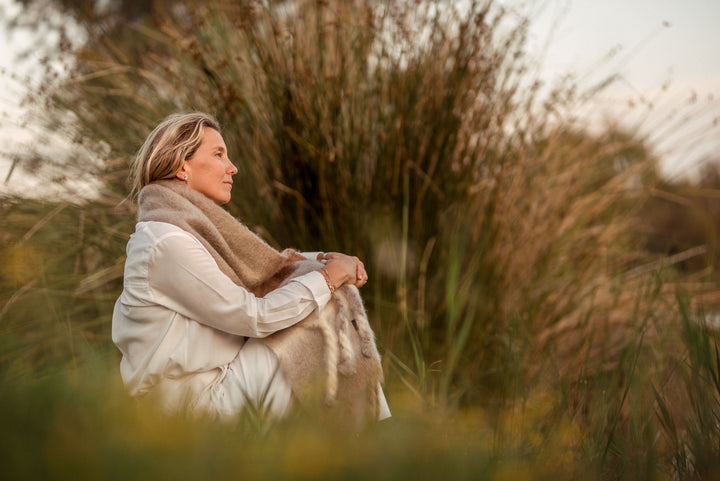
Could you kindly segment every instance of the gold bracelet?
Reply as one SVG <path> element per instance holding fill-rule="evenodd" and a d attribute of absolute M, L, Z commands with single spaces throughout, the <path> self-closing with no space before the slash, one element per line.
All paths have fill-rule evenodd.
<path fill-rule="evenodd" d="M 333 285 L 326 267 L 320 267 L 320 271 L 324 278 L 332 296 L 334 293 L 336 289 L 337 288 Z"/>

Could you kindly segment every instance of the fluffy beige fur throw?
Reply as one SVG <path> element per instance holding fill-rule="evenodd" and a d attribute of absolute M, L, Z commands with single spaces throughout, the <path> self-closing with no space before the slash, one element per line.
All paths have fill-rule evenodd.
<path fill-rule="evenodd" d="M 329 416 L 356 425 L 366 420 L 376 419 L 378 414 L 378 387 L 383 378 L 380 359 L 362 301 L 357 288 L 346 285 L 336 291 L 332 301 L 320 312 L 314 311 L 310 316 L 296 325 L 276 333 L 265 340 L 278 358 L 283 374 L 289 382 L 300 405 L 310 409 L 316 408 L 320 400 Z M 178 182 L 169 180 L 152 183 L 141 190 L 138 201 L 139 206 L 138 221 L 159 221 L 176 225 L 196 237 L 212 255 L 221 270 L 237 284 L 260 296 L 287 282 L 291 278 L 322 267 L 319 262 L 308 260 L 292 249 L 278 252 L 210 199 Z"/>

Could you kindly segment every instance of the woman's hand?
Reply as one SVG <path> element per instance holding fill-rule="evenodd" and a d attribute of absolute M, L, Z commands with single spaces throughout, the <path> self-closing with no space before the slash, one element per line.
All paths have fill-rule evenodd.
<path fill-rule="evenodd" d="M 328 253 L 320 253 L 317 258 L 320 262 L 324 263 L 331 281 L 334 286 L 338 288 L 344 284 L 351 284 L 357 287 L 361 287 L 367 283 L 368 277 L 363 262 L 356 257 L 334 252 Z"/>

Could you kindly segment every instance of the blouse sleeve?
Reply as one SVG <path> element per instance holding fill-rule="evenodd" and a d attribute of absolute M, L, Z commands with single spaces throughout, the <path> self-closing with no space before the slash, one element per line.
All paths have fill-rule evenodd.
<path fill-rule="evenodd" d="M 322 275 L 317 270 L 295 278 L 285 285 L 260 298 L 236 284 L 220 270 L 209 252 L 193 237 L 185 233 L 177 233 L 160 238 L 154 247 L 148 263 L 148 276 L 149 294 L 153 301 L 198 322 L 235 335 L 250 337 L 265 337 L 277 331 L 293 325 L 306 317 L 315 309 L 322 309 L 330 299 L 330 292 Z"/>

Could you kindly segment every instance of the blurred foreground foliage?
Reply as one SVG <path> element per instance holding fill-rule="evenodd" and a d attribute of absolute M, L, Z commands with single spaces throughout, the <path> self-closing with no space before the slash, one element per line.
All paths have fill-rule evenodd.
<path fill-rule="evenodd" d="M 43 88 L 47 122 L 102 160 L 59 157 L 68 176 L 91 169 L 104 185 L 94 198 L 79 202 L 3 198 L 0 247 L 4 264 L 0 281 L 0 366 L 3 383 L 4 449 L 9 473 L 42 479 L 119 477 L 128 478 L 277 478 L 626 479 L 703 479 L 717 468 L 720 451 L 718 360 L 714 334 L 705 321 L 715 295 L 714 229 L 709 212 L 696 224 L 682 212 L 666 220 L 706 226 L 686 240 L 664 221 L 658 202 L 673 200 L 673 208 L 690 205 L 687 196 L 657 178 L 656 160 L 640 139 L 613 126 L 592 134 L 565 114 L 576 100 L 572 84 L 544 91 L 524 53 L 527 20 L 490 2 L 469 2 L 466 9 L 448 2 L 270 2 L 210 0 L 201 4 L 155 2 L 141 14 L 108 16 L 77 9 L 74 14 L 89 34 L 60 83 L 51 77 Z M 138 407 L 124 396 L 118 380 L 117 356 L 108 337 L 112 305 L 121 289 L 124 245 L 134 226 L 134 205 L 125 196 L 128 163 L 150 129 L 172 111 L 207 110 L 219 118 L 231 156 L 240 169 L 229 210 L 278 247 L 348 251 L 364 259 L 372 280 L 363 291 L 384 358 L 393 419 L 351 440 L 298 419 L 264 430 L 249 414 L 229 425 L 165 417 Z M 40 462 L 27 456 L 37 449 Z"/>

